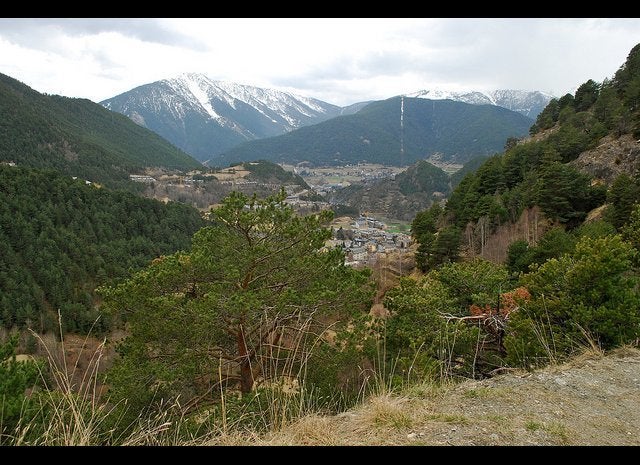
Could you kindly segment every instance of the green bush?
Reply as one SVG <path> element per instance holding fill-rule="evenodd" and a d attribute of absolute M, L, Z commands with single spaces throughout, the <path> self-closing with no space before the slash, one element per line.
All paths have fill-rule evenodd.
<path fill-rule="evenodd" d="M 498 355 L 487 352 L 478 355 L 478 341 L 483 339 L 484 329 L 457 318 L 469 315 L 469 309 L 472 304 L 482 307 L 496 303 L 500 294 L 512 289 L 514 284 L 509 278 L 506 268 L 481 259 L 477 259 L 470 262 L 453 263 L 442 266 L 419 279 L 403 278 L 398 286 L 387 292 L 384 303 L 391 312 L 386 325 L 387 358 L 397 374 L 405 376 L 411 380 L 420 380 L 431 375 L 435 368 L 448 375 L 471 376 L 482 373 L 487 367 L 501 364 Z"/>
<path fill-rule="evenodd" d="M 532 300 L 512 314 L 505 343 L 508 353 L 508 361 L 513 364 L 528 366 L 537 365 L 566 356 L 588 344 L 595 343 L 605 350 L 636 340 L 640 335 L 640 297 L 637 292 L 638 276 L 633 273 L 633 264 L 637 251 L 617 234 L 598 238 L 583 237 L 577 244 L 574 252 L 548 261 L 522 277 L 522 284 L 531 292 Z"/>
<path fill-rule="evenodd" d="M 12 436 L 16 433 L 16 428 L 20 422 L 27 423 L 34 417 L 38 410 L 38 404 L 27 395 L 27 391 L 38 384 L 40 369 L 35 361 L 17 361 L 15 351 L 19 339 L 15 334 L 5 343 L 0 345 L 0 444 L 10 444 Z"/>
<path fill-rule="evenodd" d="M 343 411 L 354 406 L 380 379 L 382 372 L 376 364 L 379 355 L 377 330 L 370 327 L 371 318 L 367 316 L 356 321 L 346 329 L 338 332 L 333 343 L 322 342 L 315 346 L 306 362 L 303 373 L 304 386 L 305 392 L 312 402 L 315 409 L 331 413 Z"/>

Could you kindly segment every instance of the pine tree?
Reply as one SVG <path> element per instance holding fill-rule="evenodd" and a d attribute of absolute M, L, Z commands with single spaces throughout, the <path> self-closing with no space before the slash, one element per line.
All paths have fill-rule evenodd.
<path fill-rule="evenodd" d="M 300 354 L 308 349 L 305 331 L 322 331 L 328 323 L 322 317 L 345 321 L 369 307 L 371 292 L 366 271 L 358 271 L 344 265 L 344 255 L 340 248 L 325 250 L 324 245 L 331 233 L 325 226 L 332 217 L 330 210 L 300 218 L 285 201 L 286 195 L 283 190 L 279 195 L 261 199 L 234 192 L 224 199 L 222 206 L 212 211 L 216 226 L 203 228 L 194 235 L 191 250 L 157 259 L 151 265 L 116 287 L 103 289 L 106 307 L 116 316 L 126 319 L 130 334 L 119 348 L 120 357 L 110 375 L 115 399 L 125 399 L 139 407 L 180 395 L 183 402 L 198 399 L 212 400 L 212 387 L 222 381 L 224 387 L 237 386 L 244 393 L 251 392 L 258 377 L 280 376 L 270 371 L 276 351 L 283 357 L 293 349 L 290 345 L 300 335 L 301 344 L 294 353 Z"/>

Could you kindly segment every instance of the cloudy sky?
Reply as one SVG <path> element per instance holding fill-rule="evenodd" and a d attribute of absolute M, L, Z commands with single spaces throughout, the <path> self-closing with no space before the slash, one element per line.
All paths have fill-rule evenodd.
<path fill-rule="evenodd" d="M 630 49 L 640 41 L 640 19 L 182 19 L 0 19 L 0 71 L 24 82 L 38 91 L 100 101 L 140 85 L 188 72 L 202 72 L 215 79 L 292 91 L 341 105 L 433 88 L 492 90 L 498 88 L 540 90 L 560 96 L 590 78 L 600 81 L 612 75 L 624 61 Z"/>

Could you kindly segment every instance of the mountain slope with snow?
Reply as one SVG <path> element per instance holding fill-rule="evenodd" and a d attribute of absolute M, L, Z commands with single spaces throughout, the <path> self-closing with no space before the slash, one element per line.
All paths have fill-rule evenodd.
<path fill-rule="evenodd" d="M 201 160 L 207 160 L 243 142 L 283 134 L 297 128 L 329 119 L 342 113 L 340 107 L 318 100 L 276 90 L 213 80 L 201 74 L 187 73 L 172 79 L 163 80 L 141 86 L 107 100 L 100 102 L 106 108 L 126 115 L 138 124 L 154 131 L 177 146 Z"/>
<path fill-rule="evenodd" d="M 425 98 L 433 100 L 442 100 L 447 99 L 471 104 L 480 105 L 486 104 L 500 106 L 522 114 L 534 120 L 553 97 L 552 95 L 538 91 L 512 90 L 496 90 L 488 92 L 472 91 L 457 91 L 435 88 L 436 89 L 423 90 L 407 94 L 408 97 Z"/>
<path fill-rule="evenodd" d="M 361 102 L 341 107 L 321 101 L 282 91 L 222 81 L 213 80 L 202 74 L 186 73 L 175 77 L 140 86 L 129 91 L 101 102 L 104 107 L 125 115 L 141 126 L 150 129 L 201 161 L 214 160 L 243 143 L 286 134 L 299 128 L 320 123 L 335 117 L 355 114 L 375 102 Z M 491 105 L 507 108 L 534 120 L 552 97 L 539 91 L 499 90 L 489 92 L 432 89 L 415 92 L 406 96 L 434 100 L 451 100 L 476 105 Z"/>

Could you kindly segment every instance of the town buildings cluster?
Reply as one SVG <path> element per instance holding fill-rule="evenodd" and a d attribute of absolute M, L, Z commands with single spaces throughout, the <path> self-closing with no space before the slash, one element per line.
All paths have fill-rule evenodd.
<path fill-rule="evenodd" d="M 352 221 L 349 229 L 340 228 L 334 231 L 333 238 L 327 243 L 327 247 L 342 247 L 346 256 L 346 264 L 354 266 L 372 265 L 382 256 L 395 251 L 404 251 L 409 248 L 412 242 L 411 236 L 403 233 L 388 231 L 386 226 L 383 222 L 372 217 L 361 216 Z"/>

